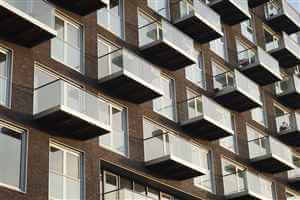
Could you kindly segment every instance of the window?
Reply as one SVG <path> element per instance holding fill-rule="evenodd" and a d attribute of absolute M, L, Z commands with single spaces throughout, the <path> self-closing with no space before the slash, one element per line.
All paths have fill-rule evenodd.
<path fill-rule="evenodd" d="M 263 100 L 262 99 L 263 105 L 262 107 L 255 108 L 251 110 L 251 119 L 255 121 L 265 127 L 267 127 L 267 118 L 265 110 L 265 104 Z"/>
<path fill-rule="evenodd" d="M 234 85 L 234 73 L 233 75 L 232 71 L 227 71 L 229 70 L 222 66 L 221 66 L 215 62 L 213 61 L 212 60 L 212 64 L 213 78 L 214 76 L 213 80 L 214 88 L 217 89 L 221 90 L 228 87 L 233 87 Z"/>
<path fill-rule="evenodd" d="M 249 151 L 249 155 L 250 159 L 253 158 L 267 154 L 268 149 L 269 147 L 268 142 L 268 138 L 262 133 L 256 129 L 248 125 L 246 127 L 248 143 Z"/>
<path fill-rule="evenodd" d="M 278 37 L 273 33 L 265 27 L 264 28 L 264 33 L 265 49 L 266 51 L 270 51 L 279 47 L 279 37 Z"/>
<path fill-rule="evenodd" d="M 219 56 L 225 60 L 227 60 L 226 50 L 226 46 L 225 42 L 226 38 L 225 37 L 225 33 L 224 36 L 215 40 L 209 42 L 210 49 L 214 52 Z M 223 31 L 223 28 L 222 29 Z"/>
<path fill-rule="evenodd" d="M 55 29 L 57 32 L 57 37 L 51 40 L 51 57 L 56 60 L 77 71 L 83 73 L 83 38 L 82 27 L 77 24 L 67 20 L 63 17 L 59 15 L 55 15 Z"/>
<path fill-rule="evenodd" d="M 8 50 L 2 49 L 0 46 L 0 105 L 8 107 L 10 107 L 11 88 L 11 54 Z"/>
<path fill-rule="evenodd" d="M 188 119 L 191 119 L 200 115 L 203 113 L 203 106 L 201 98 L 201 96 L 200 96 L 191 90 L 189 89 L 187 89 L 187 101 L 188 115 Z"/>
<path fill-rule="evenodd" d="M 235 132 L 234 130 L 234 135 L 230 136 L 228 136 L 219 140 L 219 144 L 223 147 L 230 151 L 234 153 L 238 153 L 237 135 L 236 137 Z M 231 118 L 232 118 L 231 120 L 233 124 L 234 129 L 235 127 L 235 118 L 234 114 L 231 114 Z"/>
<path fill-rule="evenodd" d="M 279 133 L 283 131 L 285 131 L 293 127 L 294 124 L 292 115 L 284 108 L 278 104 L 274 104 L 274 113 L 276 120 L 277 132 Z"/>
<path fill-rule="evenodd" d="M 210 151 L 206 151 L 207 159 L 207 174 L 194 178 L 194 185 L 201 188 L 213 193 L 215 192 L 213 175 L 212 160 L 212 153 Z"/>
<path fill-rule="evenodd" d="M 147 0 L 147 2 L 148 6 L 158 13 L 159 14 L 164 17 L 168 19 L 170 18 L 169 9 L 169 0 Z"/>
<path fill-rule="evenodd" d="M 236 40 L 237 50 L 238 55 L 238 59 L 239 67 L 242 68 L 248 66 L 250 64 L 254 63 L 256 59 L 256 54 L 254 50 L 244 45 L 240 40 Z"/>
<path fill-rule="evenodd" d="M 26 183 L 26 162 L 27 144 L 26 133 L 22 130 L 8 126 L 0 122 L 0 164 L 1 162 L 0 169 L 0 186 L 6 186 L 13 189 L 21 191 L 25 191 Z"/>
<path fill-rule="evenodd" d="M 67 148 L 65 148 L 60 145 L 50 144 L 49 155 L 49 200 L 68 200 L 70 199 L 75 200 L 79 200 L 83 199 L 83 171 L 82 167 L 83 165 L 83 161 L 81 153 L 72 150 Z"/>
<path fill-rule="evenodd" d="M 163 32 L 162 29 L 161 24 L 157 23 L 156 20 L 145 14 L 139 11 L 138 14 L 138 22 L 139 40 L 139 45 L 140 47 L 148 44 L 153 42 L 154 41 L 162 39 Z"/>
<path fill-rule="evenodd" d="M 98 10 L 97 15 L 97 23 L 101 26 L 105 28 L 113 33 L 119 37 L 123 39 L 124 39 L 124 22 L 123 17 L 124 19 L 123 12 L 123 0 L 110 0 L 108 5 L 105 7 Z"/>
<path fill-rule="evenodd" d="M 279 4 L 279 1 L 269 1 L 271 2 L 267 2 L 267 4 L 265 6 L 265 12 L 266 18 L 269 18 L 277 15 L 281 12 L 281 8 Z"/>
<path fill-rule="evenodd" d="M 161 192 L 157 190 L 148 186 L 134 181 L 135 180 L 130 180 L 129 178 L 117 175 L 108 171 L 103 171 L 103 178 L 102 182 L 103 182 L 101 190 L 102 190 L 103 200 L 112 200 L 110 199 L 119 200 L 123 200 L 130 196 L 131 198 L 129 199 L 146 199 L 145 196 L 152 198 L 154 200 L 159 200 L 160 193 Z"/>
<path fill-rule="evenodd" d="M 111 115 L 112 132 L 99 137 L 100 143 L 100 145 L 123 155 L 128 156 L 128 143 L 127 122 L 127 113 L 126 109 L 113 105 L 112 105 L 111 109 L 110 113 L 111 111 L 110 117 Z"/>
<path fill-rule="evenodd" d="M 158 113 L 162 115 L 171 120 L 176 121 L 176 116 L 175 97 L 175 85 L 174 80 L 171 79 L 165 76 L 161 76 L 161 81 L 163 92 L 163 96 L 154 100 L 153 101 L 153 110 Z"/>
<path fill-rule="evenodd" d="M 202 88 L 204 88 L 206 87 L 205 80 L 203 58 L 201 54 L 199 56 L 198 63 L 195 64 L 187 67 L 185 69 L 185 75 L 187 80 L 189 80 L 198 86 Z"/>
<path fill-rule="evenodd" d="M 226 195 L 241 192 L 242 192 L 246 189 L 245 178 L 245 172 L 244 174 L 245 169 L 223 158 L 222 159 L 221 161 L 222 165 L 222 173 L 223 177 L 224 193 Z"/>
<path fill-rule="evenodd" d="M 254 43 L 255 43 L 255 34 L 253 24 L 251 19 L 249 20 L 248 20 L 241 22 L 241 31 L 242 35 L 248 39 L 250 41 Z"/>
<path fill-rule="evenodd" d="M 120 55 L 115 53 L 111 53 L 118 49 L 117 48 L 117 47 L 112 44 L 107 42 L 104 40 L 99 38 L 98 41 L 98 58 L 102 57 L 100 58 L 102 59 L 98 59 L 98 77 L 101 78 L 105 77 L 109 75 L 117 72 L 120 71 L 120 65 L 122 64 L 118 64 L 123 61 L 116 56 L 119 56 Z M 101 56 L 106 56 L 104 57 Z"/>
<path fill-rule="evenodd" d="M 251 112 L 251 116 L 252 120 L 253 120 L 264 126 L 268 125 L 267 124 L 266 122 L 264 108 L 262 107 L 257 107 L 259 108 L 252 109 Z"/>

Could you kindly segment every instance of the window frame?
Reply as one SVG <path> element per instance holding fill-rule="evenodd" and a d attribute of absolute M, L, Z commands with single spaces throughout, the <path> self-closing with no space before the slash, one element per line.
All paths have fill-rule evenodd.
<path fill-rule="evenodd" d="M 84 200 L 85 198 L 85 182 L 84 157 L 84 153 L 61 144 L 57 143 L 53 141 L 50 141 L 49 146 L 48 157 L 49 157 L 48 161 L 49 168 L 48 177 L 49 175 L 48 185 L 48 191 L 49 189 L 48 198 L 50 200 L 56 200 L 56 199 L 50 196 L 50 173 L 53 173 L 59 176 L 63 176 L 63 195 L 65 200 L 66 186 L 66 179 L 70 179 L 76 182 L 74 178 L 66 175 L 66 165 L 67 161 L 66 157 L 67 153 L 68 153 L 77 157 L 79 157 L 79 168 L 80 166 L 79 173 L 79 177 L 78 179 L 80 187 L 80 200 Z M 62 171 L 63 170 L 62 174 L 59 173 L 51 170 L 50 167 L 50 161 L 51 163 L 50 157 L 50 153 L 51 147 L 58 149 L 63 152 L 63 161 L 62 159 L 63 167 Z"/>
<path fill-rule="evenodd" d="M 170 4 L 171 4 L 170 0 L 164 0 L 165 2 L 166 9 L 165 7 L 166 12 L 166 16 L 162 15 L 157 8 L 157 2 L 159 1 L 163 1 L 161 0 L 147 0 L 147 6 L 151 9 L 156 13 L 161 16 L 169 20 L 171 19 L 171 11 Z M 155 5 L 156 8 L 151 7 L 151 3 L 150 5 L 149 1 L 153 1 Z"/>
<path fill-rule="evenodd" d="M 175 79 L 168 76 L 168 75 L 161 73 L 161 74 L 160 78 L 163 79 L 167 80 L 172 83 L 172 90 L 171 90 L 173 94 L 172 95 L 172 101 L 173 119 L 171 119 L 165 115 L 155 108 L 155 104 L 157 104 L 153 102 L 158 101 L 160 102 L 163 100 L 161 99 L 165 97 L 164 93 L 162 97 L 157 98 L 153 100 L 152 101 L 152 105 L 153 109 L 152 110 L 156 113 L 172 121 L 177 122 L 178 122 L 178 116 L 176 102 L 176 86 Z M 160 105 L 164 105 L 161 103 L 160 103 Z M 162 82 L 161 80 L 160 83 Z M 165 105 L 164 106 L 165 108 Z"/>
<path fill-rule="evenodd" d="M 6 100 L 6 104 L 2 104 L 0 101 L 0 106 L 2 106 L 10 109 L 11 108 L 12 98 L 12 87 L 13 69 L 13 52 L 11 49 L 5 48 L 1 46 L 0 47 L 0 53 L 5 55 L 6 57 L 6 63 L 7 77 L 4 77 L 4 76 L 0 74 L 0 78 L 6 79 L 6 85 L 7 83 L 6 91 L 7 95 Z"/>
<path fill-rule="evenodd" d="M 238 155 L 239 155 L 239 149 L 238 140 L 236 132 L 237 128 L 236 123 L 236 115 L 233 113 L 231 113 L 231 119 L 233 120 L 231 120 L 233 124 L 234 131 L 232 136 L 227 136 L 229 137 L 222 138 L 218 140 L 220 146 Z M 222 141 L 223 140 L 227 138 L 229 138 L 232 137 L 233 139 L 233 148 L 234 148 L 233 150 L 228 148 Z"/>
<path fill-rule="evenodd" d="M 50 57 L 56 61 L 63 64 L 68 67 L 77 72 L 82 73 L 80 74 L 85 74 L 84 59 L 84 46 L 85 42 L 84 41 L 84 30 L 83 25 L 82 25 L 74 20 L 73 20 L 68 17 L 64 16 L 64 15 L 57 12 L 56 12 L 54 16 L 54 19 L 57 18 L 62 21 L 63 21 L 64 27 L 64 38 L 63 40 L 59 38 L 57 36 L 54 38 L 50 40 Z M 80 53 L 80 66 L 72 66 L 69 64 L 68 63 L 68 56 L 67 58 L 68 52 L 66 47 L 65 49 L 65 44 L 75 49 L 79 49 L 68 41 L 66 37 L 67 37 L 67 25 L 73 26 L 75 28 L 80 31 L 80 49 L 79 47 Z M 63 60 L 61 60 L 53 55 L 52 52 L 53 45 L 52 40 L 57 38 L 63 42 L 64 46 L 64 50 Z M 78 70 L 75 68 L 79 67 L 79 69 Z"/>
<path fill-rule="evenodd" d="M 194 84 L 203 89 L 207 89 L 206 78 L 205 73 L 206 75 L 205 70 L 204 57 L 202 52 L 199 52 L 198 59 L 197 58 L 198 63 L 189 66 L 185 68 L 185 79 L 190 81 Z M 201 72 L 201 80 L 196 80 L 195 76 L 193 75 L 193 77 L 194 78 L 189 77 L 191 76 L 188 70 L 191 70 L 192 72 L 192 74 L 196 74 L 196 72 L 202 71 Z"/>
<path fill-rule="evenodd" d="M 97 12 L 97 25 L 102 27 L 106 30 L 110 32 L 119 38 L 125 41 L 126 40 L 126 36 L 125 27 L 126 29 L 125 22 L 125 9 L 124 0 L 118 0 L 119 4 L 119 8 L 121 8 L 122 9 L 120 17 L 121 32 L 120 34 L 122 35 L 119 35 L 113 31 L 111 27 L 112 25 L 110 20 L 111 18 L 111 14 L 108 14 L 108 20 L 109 22 L 108 27 L 105 26 L 100 23 L 98 17 L 100 9 Z M 111 7 L 109 2 L 107 6 L 107 7 L 101 9 L 106 9 L 106 12 L 110 12 Z"/>
<path fill-rule="evenodd" d="M 4 187 L 18 192 L 26 194 L 27 192 L 27 181 L 28 161 L 28 145 L 29 141 L 28 134 L 28 130 L 21 128 L 17 127 L 12 124 L 11 125 L 4 121 L 0 120 L 0 127 L 4 127 L 11 130 L 15 132 L 15 134 L 20 134 L 21 136 L 21 143 L 20 147 L 21 152 L 20 159 L 20 171 L 19 173 L 20 187 L 16 187 L 8 184 L 6 183 L 0 182 L 0 187 Z"/>
<path fill-rule="evenodd" d="M 124 135 L 124 139 L 126 139 L 126 151 L 125 153 L 117 150 L 114 148 L 113 147 L 114 142 L 113 144 L 114 139 L 113 138 L 115 134 L 113 129 L 108 135 L 104 135 L 110 137 L 110 146 L 105 144 L 101 143 L 101 136 L 99 136 L 98 142 L 99 146 L 103 148 L 118 154 L 128 158 L 130 157 L 129 152 L 130 154 L 129 145 L 129 140 L 128 121 L 128 111 L 127 107 L 121 106 L 111 103 L 110 110 L 110 117 L 111 127 L 113 127 L 112 114 L 112 109 L 115 109 L 126 113 L 123 115 L 125 118 L 125 123 L 123 117 L 122 118 L 122 122 L 125 127 Z"/>
<path fill-rule="evenodd" d="M 247 168 L 241 165 L 236 163 L 230 159 L 229 159 L 225 157 L 221 157 L 221 165 L 222 175 L 223 179 L 224 179 L 225 176 L 234 174 L 237 182 L 237 188 L 241 188 L 239 186 L 240 180 L 239 182 L 238 171 L 243 172 L 247 171 Z M 224 172 L 225 164 L 234 166 L 235 172 L 233 173 L 228 174 L 224 174 Z M 245 177 L 243 177 L 243 182 L 245 187 L 246 186 L 247 188 L 247 183 L 245 181 Z M 236 193 L 241 192 L 243 191 L 236 191 Z M 225 187 L 224 180 L 223 181 L 223 184 Z"/>

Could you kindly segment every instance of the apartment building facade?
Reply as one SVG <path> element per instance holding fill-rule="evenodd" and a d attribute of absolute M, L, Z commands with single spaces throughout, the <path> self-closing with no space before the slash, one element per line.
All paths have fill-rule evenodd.
<path fill-rule="evenodd" d="M 11 200 L 223 200 L 293 200 L 300 199 L 300 115 L 298 111 L 300 107 L 300 13 L 285 0 L 79 0 L 75 2 L 54 0 L 0 0 L 0 18 L 2 23 L 0 37 L 0 199 Z"/>

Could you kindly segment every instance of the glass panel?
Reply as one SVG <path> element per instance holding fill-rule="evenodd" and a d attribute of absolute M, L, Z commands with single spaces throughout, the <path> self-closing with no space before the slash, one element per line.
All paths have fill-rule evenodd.
<path fill-rule="evenodd" d="M 118 37 L 123 38 L 123 11 L 122 0 L 117 0 L 119 1 L 110 1 L 110 3 L 107 7 L 99 9 L 97 13 L 97 23 L 101 26 L 107 29 L 118 36 Z"/>
<path fill-rule="evenodd" d="M 266 51 L 269 51 L 279 47 L 279 39 L 270 33 L 265 29 L 264 30 L 264 35 L 265 43 L 265 47 Z"/>
<path fill-rule="evenodd" d="M 153 110 L 157 112 L 171 120 L 175 120 L 175 107 L 174 103 L 175 99 L 174 98 L 174 88 L 173 81 L 170 79 L 162 77 L 161 80 L 162 87 L 163 91 L 163 96 L 159 98 L 154 99 L 153 102 Z"/>
<path fill-rule="evenodd" d="M 50 156 L 49 154 L 50 158 L 49 157 L 50 161 L 49 164 L 50 165 L 49 167 L 51 171 L 57 172 L 61 174 L 63 173 L 63 151 L 62 151 L 59 149 L 54 147 L 50 147 Z"/>
<path fill-rule="evenodd" d="M 168 13 L 169 6 L 167 5 L 169 5 L 169 1 L 167 0 L 147 0 L 148 4 L 148 6 L 154 10 L 159 14 L 167 18 L 169 18 Z"/>
<path fill-rule="evenodd" d="M 98 59 L 98 77 L 101 78 L 106 76 L 110 74 L 111 73 L 110 70 L 111 57 L 107 54 L 111 51 L 110 49 L 110 45 L 107 44 L 101 40 L 98 40 L 98 57 L 101 59 Z M 105 56 L 106 55 L 108 56 Z"/>
<path fill-rule="evenodd" d="M 78 179 L 80 178 L 80 157 L 79 157 L 75 155 L 70 153 L 66 153 L 67 164 L 66 167 L 66 175 L 73 178 Z"/>
<path fill-rule="evenodd" d="M 49 175 L 49 193 L 50 199 L 63 199 L 63 185 L 64 183 L 63 176 L 55 174 L 55 173 L 50 172 Z"/>
<path fill-rule="evenodd" d="M 105 179 L 104 186 L 104 191 L 105 193 L 119 189 L 118 188 L 118 177 L 115 175 L 109 173 L 105 173 L 104 181 Z"/>
<path fill-rule="evenodd" d="M 21 153 L 22 143 L 22 135 L 4 127 L 0 127 L 0 164 L 1 162 L 0 169 L 0 183 L 2 183 L 18 188 L 22 187 L 20 180 L 21 179 L 21 175 L 25 175 L 21 173 L 21 165 L 22 167 L 21 159 L 22 151 Z"/>
<path fill-rule="evenodd" d="M 76 182 L 76 181 L 69 179 L 64 180 L 66 181 L 66 185 L 65 188 L 66 186 L 65 198 L 66 200 L 70 199 L 71 200 L 80 200 L 81 194 L 80 182 Z"/>
<path fill-rule="evenodd" d="M 265 115 L 263 108 L 259 108 L 261 107 L 253 109 L 251 111 L 251 118 L 255 121 L 259 123 L 264 126 L 266 125 L 265 121 L 265 117 L 264 113 Z"/>

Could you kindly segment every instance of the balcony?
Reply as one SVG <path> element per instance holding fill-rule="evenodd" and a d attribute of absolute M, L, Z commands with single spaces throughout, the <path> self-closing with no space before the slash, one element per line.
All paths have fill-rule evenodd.
<path fill-rule="evenodd" d="M 270 1 L 271 0 L 248 0 L 249 9 L 250 8 L 255 8 L 266 3 Z"/>
<path fill-rule="evenodd" d="M 294 168 L 294 166 L 292 158 L 292 152 L 290 148 L 280 142 L 269 136 L 266 136 L 248 141 L 249 155 L 250 160 L 253 165 L 258 169 L 265 172 L 272 173 L 277 173 L 286 171 Z"/>
<path fill-rule="evenodd" d="M 288 145 L 296 146 L 300 146 L 300 117 L 299 113 L 295 112 L 291 113 L 288 113 L 284 115 L 276 117 L 276 126 L 279 139 Z"/>
<path fill-rule="evenodd" d="M 155 200 L 152 198 L 139 193 L 133 191 L 125 188 L 118 190 L 114 190 L 110 192 L 104 193 L 104 200 Z"/>
<path fill-rule="evenodd" d="M 144 155 L 146 166 L 152 171 L 168 178 L 180 180 L 187 179 L 199 176 L 206 174 L 208 169 L 207 164 L 207 155 L 202 153 L 204 150 L 197 146 L 178 136 L 171 134 L 158 130 L 157 132 L 152 133 L 154 136 L 144 139 Z"/>
<path fill-rule="evenodd" d="M 188 3 L 188 1 L 181 1 L 175 4 L 173 10 L 175 10 L 173 22 L 175 26 L 181 30 L 192 38 L 198 42 L 203 43 L 207 43 L 218 38 L 223 36 L 221 20 L 219 15 L 205 4 L 197 0 L 193 0 L 192 4 Z"/>
<path fill-rule="evenodd" d="M 217 102 L 225 107 L 238 112 L 243 112 L 262 105 L 260 93 L 258 85 L 239 72 L 237 69 L 233 71 L 229 71 L 215 76 L 213 78 L 215 94 L 215 98 L 216 102 Z"/>
<path fill-rule="evenodd" d="M 264 86 L 282 80 L 280 72 L 279 62 L 261 48 L 259 47 L 258 46 L 256 50 L 252 49 L 248 49 L 238 53 L 238 63 L 240 71 L 250 79 L 256 83 L 262 86 Z"/>
<path fill-rule="evenodd" d="M 216 140 L 224 137 L 233 135 L 234 131 L 232 125 L 231 115 L 230 111 L 224 108 L 216 103 L 205 96 L 200 97 L 192 98 L 179 104 L 179 108 L 180 124 L 188 133 L 197 138 L 209 140 Z"/>
<path fill-rule="evenodd" d="M 293 67 L 298 64 L 300 64 L 300 45 L 289 36 L 287 34 L 283 33 L 283 37 L 278 41 L 280 42 L 273 42 L 266 44 L 266 48 L 271 55 L 279 61 L 279 65 L 284 68 L 289 68 Z"/>
<path fill-rule="evenodd" d="M 299 190 L 300 188 L 300 168 L 298 168 L 288 171 L 288 181 L 289 185 L 290 185 Z"/>
<path fill-rule="evenodd" d="M 294 109 L 299 109 L 300 107 L 300 78 L 295 74 L 292 75 L 283 81 L 275 83 L 275 94 L 278 100 L 279 101 L 284 105 Z"/>
<path fill-rule="evenodd" d="M 18 1 L 14 0 L 0 0 L 0 21 L 1 19 L 0 37 L 20 45 L 28 47 L 32 47 L 43 42 L 48 40 L 56 36 L 56 32 L 54 28 L 54 7 L 49 4 L 45 1 L 27 0 Z"/>
<path fill-rule="evenodd" d="M 160 70 L 148 62 L 131 52 L 126 49 L 119 49 L 121 50 L 114 51 L 99 58 L 98 63 L 98 73 L 99 85 L 113 95 L 120 98 L 136 103 L 143 103 L 158 97 L 162 96 L 162 91 L 160 81 Z"/>
<path fill-rule="evenodd" d="M 109 0 L 76 0 L 75 2 L 72 0 L 48 0 L 51 2 L 67 10 L 75 13 L 79 15 L 84 16 L 96 11 L 101 8 L 106 7 L 109 2 Z"/>
<path fill-rule="evenodd" d="M 223 181 L 224 189 L 225 199 L 236 200 L 273 200 L 273 196 L 272 183 L 269 181 L 260 176 L 255 174 L 248 171 L 242 171 L 242 172 L 226 175 L 223 177 Z"/>
<path fill-rule="evenodd" d="M 238 0 L 207 0 L 209 1 L 208 5 L 220 15 L 223 22 L 229 25 L 234 25 L 251 18 L 251 17 L 248 6 L 248 0 L 242 0 L 244 1 Z"/>
<path fill-rule="evenodd" d="M 271 2 L 266 4 L 265 12 L 266 20 L 267 24 L 274 30 L 277 32 L 285 32 L 288 34 L 296 33 L 296 32 L 300 31 L 300 17 L 298 11 L 296 10 L 291 6 L 289 4 L 286 0 L 279 0 L 276 2 Z"/>
<path fill-rule="evenodd" d="M 189 37 L 170 24 L 163 19 L 161 24 L 151 22 L 139 28 L 139 44 L 140 50 L 144 57 L 153 63 L 157 65 L 165 68 L 171 70 L 175 70 L 183 68 L 197 62 L 197 57 L 196 52 L 194 49 L 194 41 Z"/>
<path fill-rule="evenodd" d="M 110 118 L 110 104 L 109 104 L 101 99 L 86 92 L 81 89 L 59 79 L 48 83 L 47 83 L 40 87 L 35 89 L 34 94 L 34 118 L 42 127 L 46 127 L 61 136 L 83 140 L 97 137 L 111 131 Z"/>

